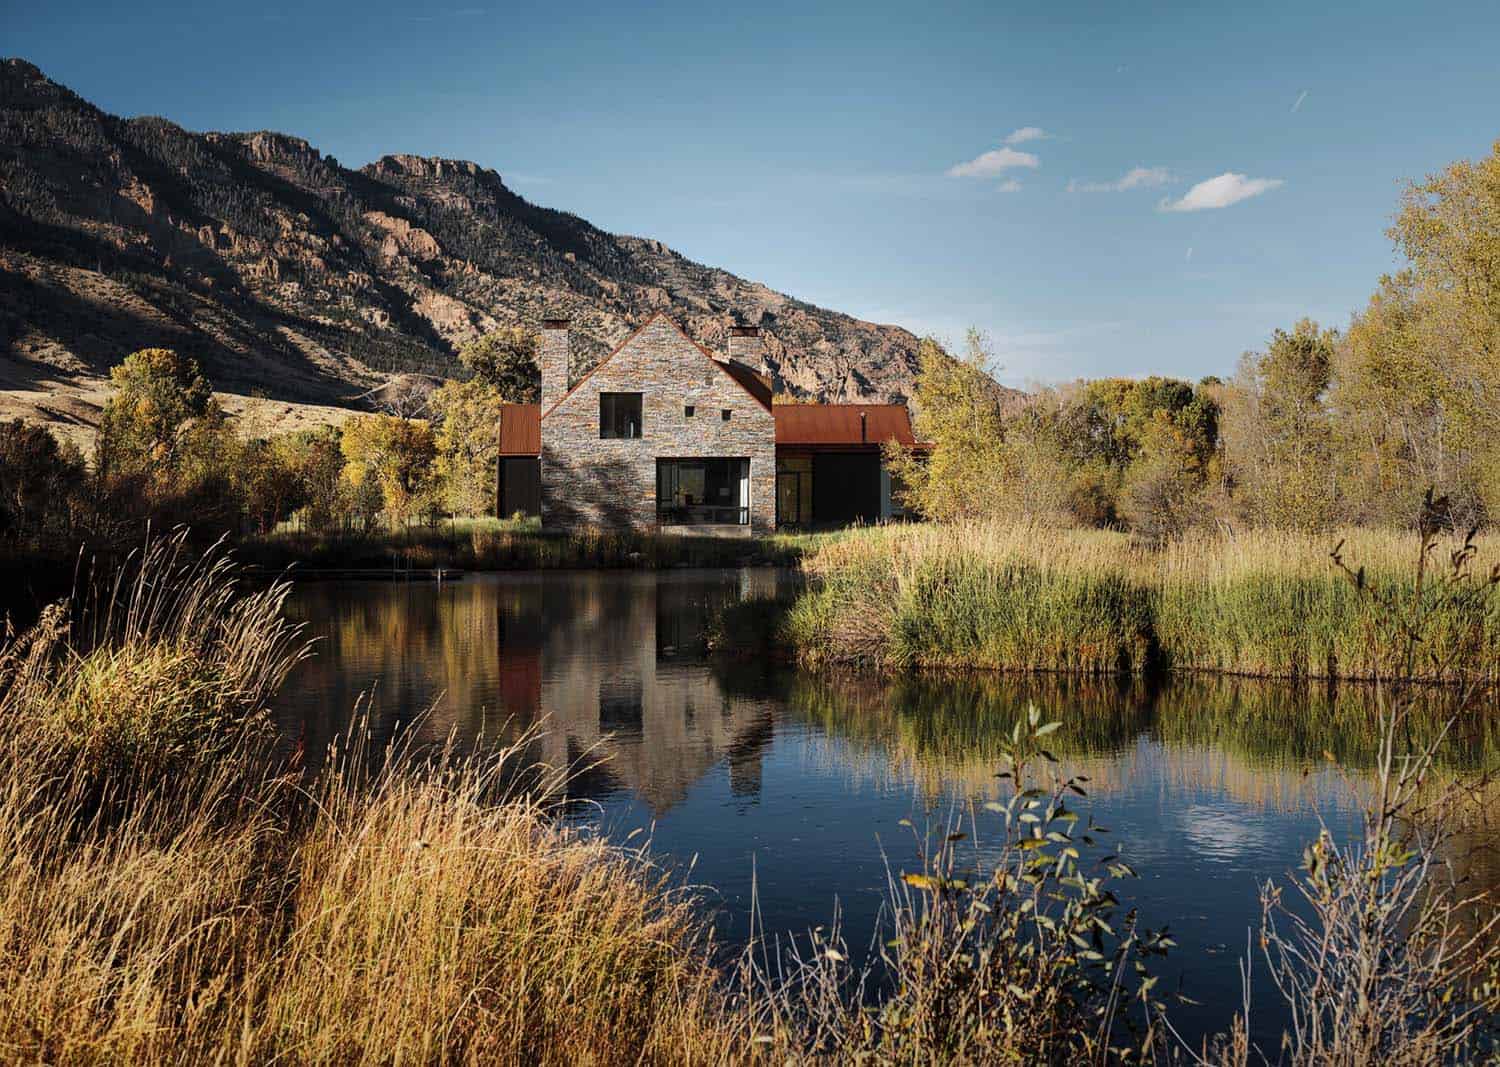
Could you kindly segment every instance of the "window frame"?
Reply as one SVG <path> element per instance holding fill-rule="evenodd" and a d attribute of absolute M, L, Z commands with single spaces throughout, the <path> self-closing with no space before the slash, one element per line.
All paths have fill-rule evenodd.
<path fill-rule="evenodd" d="M 644 393 L 637 391 L 602 391 L 598 394 L 599 400 L 599 440 L 638 440 L 644 437 Z M 619 425 L 618 417 L 612 420 L 606 418 L 607 404 L 629 398 L 633 398 L 635 420 L 633 425 L 634 433 L 623 433 L 615 432 Z M 610 407 L 611 414 L 618 414 L 614 408 Z"/>

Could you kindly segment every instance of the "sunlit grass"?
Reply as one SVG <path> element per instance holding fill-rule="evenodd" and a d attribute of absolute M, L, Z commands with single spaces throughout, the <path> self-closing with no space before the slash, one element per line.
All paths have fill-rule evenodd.
<path fill-rule="evenodd" d="M 1397 532 L 1356 530 L 1319 537 L 1259 531 L 1233 536 L 1198 535 L 1157 550 L 1117 533 L 1006 526 L 948 526 L 924 524 L 858 530 L 811 547 L 804 566 L 815 582 L 789 613 L 785 633 L 807 665 L 850 664 L 890 667 L 968 667 L 1005 670 L 1141 673 L 1158 666 L 1284 678 L 1368 678 L 1385 668 L 1390 643 L 1379 632 L 1372 607 L 1334 567 L 1329 552 L 1342 540 L 1344 556 L 1390 588 L 1410 592 L 1415 582 L 1416 537 Z M 1500 670 L 1500 609 L 1491 609 L 1479 670 Z M 1445 623 L 1441 610 L 1428 642 L 1438 660 L 1443 648 L 1464 638 L 1457 615 Z M 1487 568 L 1498 556 L 1494 540 L 1481 541 L 1477 569 Z"/>

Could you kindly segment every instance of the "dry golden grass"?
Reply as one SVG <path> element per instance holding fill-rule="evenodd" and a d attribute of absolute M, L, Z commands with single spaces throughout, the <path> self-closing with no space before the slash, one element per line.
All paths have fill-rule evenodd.
<path fill-rule="evenodd" d="M 481 757 L 344 748 L 315 780 L 275 757 L 260 709 L 304 647 L 280 613 L 283 586 L 247 597 L 234 593 L 230 571 L 185 557 L 181 540 L 157 547 L 95 612 L 56 613 L 0 654 L 0 1033 L 0 1060 L 55 1063 L 354 1062 L 489 1063 L 698 1063 L 737 1059 L 749 1048 L 746 1014 L 732 1012 L 702 913 L 641 851 L 613 847 L 557 818 L 555 773 L 515 766 L 525 745 Z"/>

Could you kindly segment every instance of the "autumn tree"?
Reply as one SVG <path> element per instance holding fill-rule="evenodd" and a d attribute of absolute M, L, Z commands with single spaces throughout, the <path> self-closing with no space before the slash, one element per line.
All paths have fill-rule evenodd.
<path fill-rule="evenodd" d="M 498 433 L 503 404 L 499 391 L 483 379 L 476 378 L 466 382 L 448 382 L 433 395 L 433 408 L 440 422 L 436 436 L 437 470 L 447 505 L 452 513 L 471 516 L 491 514 L 495 511 L 499 456 Z"/>
<path fill-rule="evenodd" d="M 332 530 L 340 526 L 351 511 L 350 493 L 343 477 L 345 461 L 341 445 L 341 432 L 337 427 L 326 426 L 282 435 L 273 440 L 272 445 L 280 462 L 291 474 L 301 513 L 300 519 L 308 529 L 321 532 Z"/>
<path fill-rule="evenodd" d="M 378 498 L 381 513 L 391 526 L 403 526 L 432 508 L 436 502 L 435 458 L 436 446 L 433 432 L 428 423 L 379 414 L 349 418 L 343 428 L 340 444 L 346 462 L 345 473 L 355 500 L 364 503 L 366 509 Z"/>
<path fill-rule="evenodd" d="M 1338 520 L 1339 484 L 1332 461 L 1332 423 L 1326 397 L 1331 381 L 1338 334 L 1304 318 L 1289 332 L 1277 329 L 1264 353 L 1246 353 L 1234 382 L 1226 391 L 1227 407 L 1224 416 L 1225 447 L 1241 513 L 1250 522 L 1283 528 L 1320 529 Z"/>
<path fill-rule="evenodd" d="M 1408 268 L 1385 278 L 1365 309 L 1355 317 L 1338 359 L 1332 399 L 1342 469 L 1362 505 L 1354 517 L 1368 521 L 1398 521 L 1404 517 L 1401 506 L 1412 485 L 1433 485 L 1449 499 L 1454 523 L 1468 526 L 1494 517 L 1500 506 L 1500 322 L 1500 145 L 1498 141 L 1490 155 L 1477 162 L 1461 161 L 1407 188 L 1390 235 L 1409 261 Z"/>
<path fill-rule="evenodd" d="M 495 388 L 503 401 L 518 403 L 537 403 L 540 398 L 540 371 L 537 359 L 540 337 L 536 331 L 519 325 L 498 329 L 466 343 L 459 350 L 459 360 L 475 377 Z"/>
<path fill-rule="evenodd" d="M 110 379 L 115 391 L 103 408 L 96 448 L 96 467 L 104 477 L 139 474 L 155 480 L 180 476 L 191 467 L 201 468 L 212 462 L 224 442 L 225 418 L 196 362 L 169 349 L 153 348 L 136 351 L 111 370 Z"/>

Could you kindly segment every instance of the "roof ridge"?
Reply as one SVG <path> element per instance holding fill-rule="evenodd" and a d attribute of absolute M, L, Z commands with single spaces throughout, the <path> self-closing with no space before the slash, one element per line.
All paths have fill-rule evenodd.
<path fill-rule="evenodd" d="M 770 402 L 764 402 L 742 383 L 711 353 L 692 337 L 671 317 L 663 310 L 657 309 L 646 320 L 596 364 L 555 402 L 541 414 L 542 419 L 554 412 L 566 399 L 579 389 L 588 378 L 605 365 L 659 318 L 664 320 L 681 336 L 691 344 L 712 364 L 760 406 L 769 413 L 772 406 Z"/>

